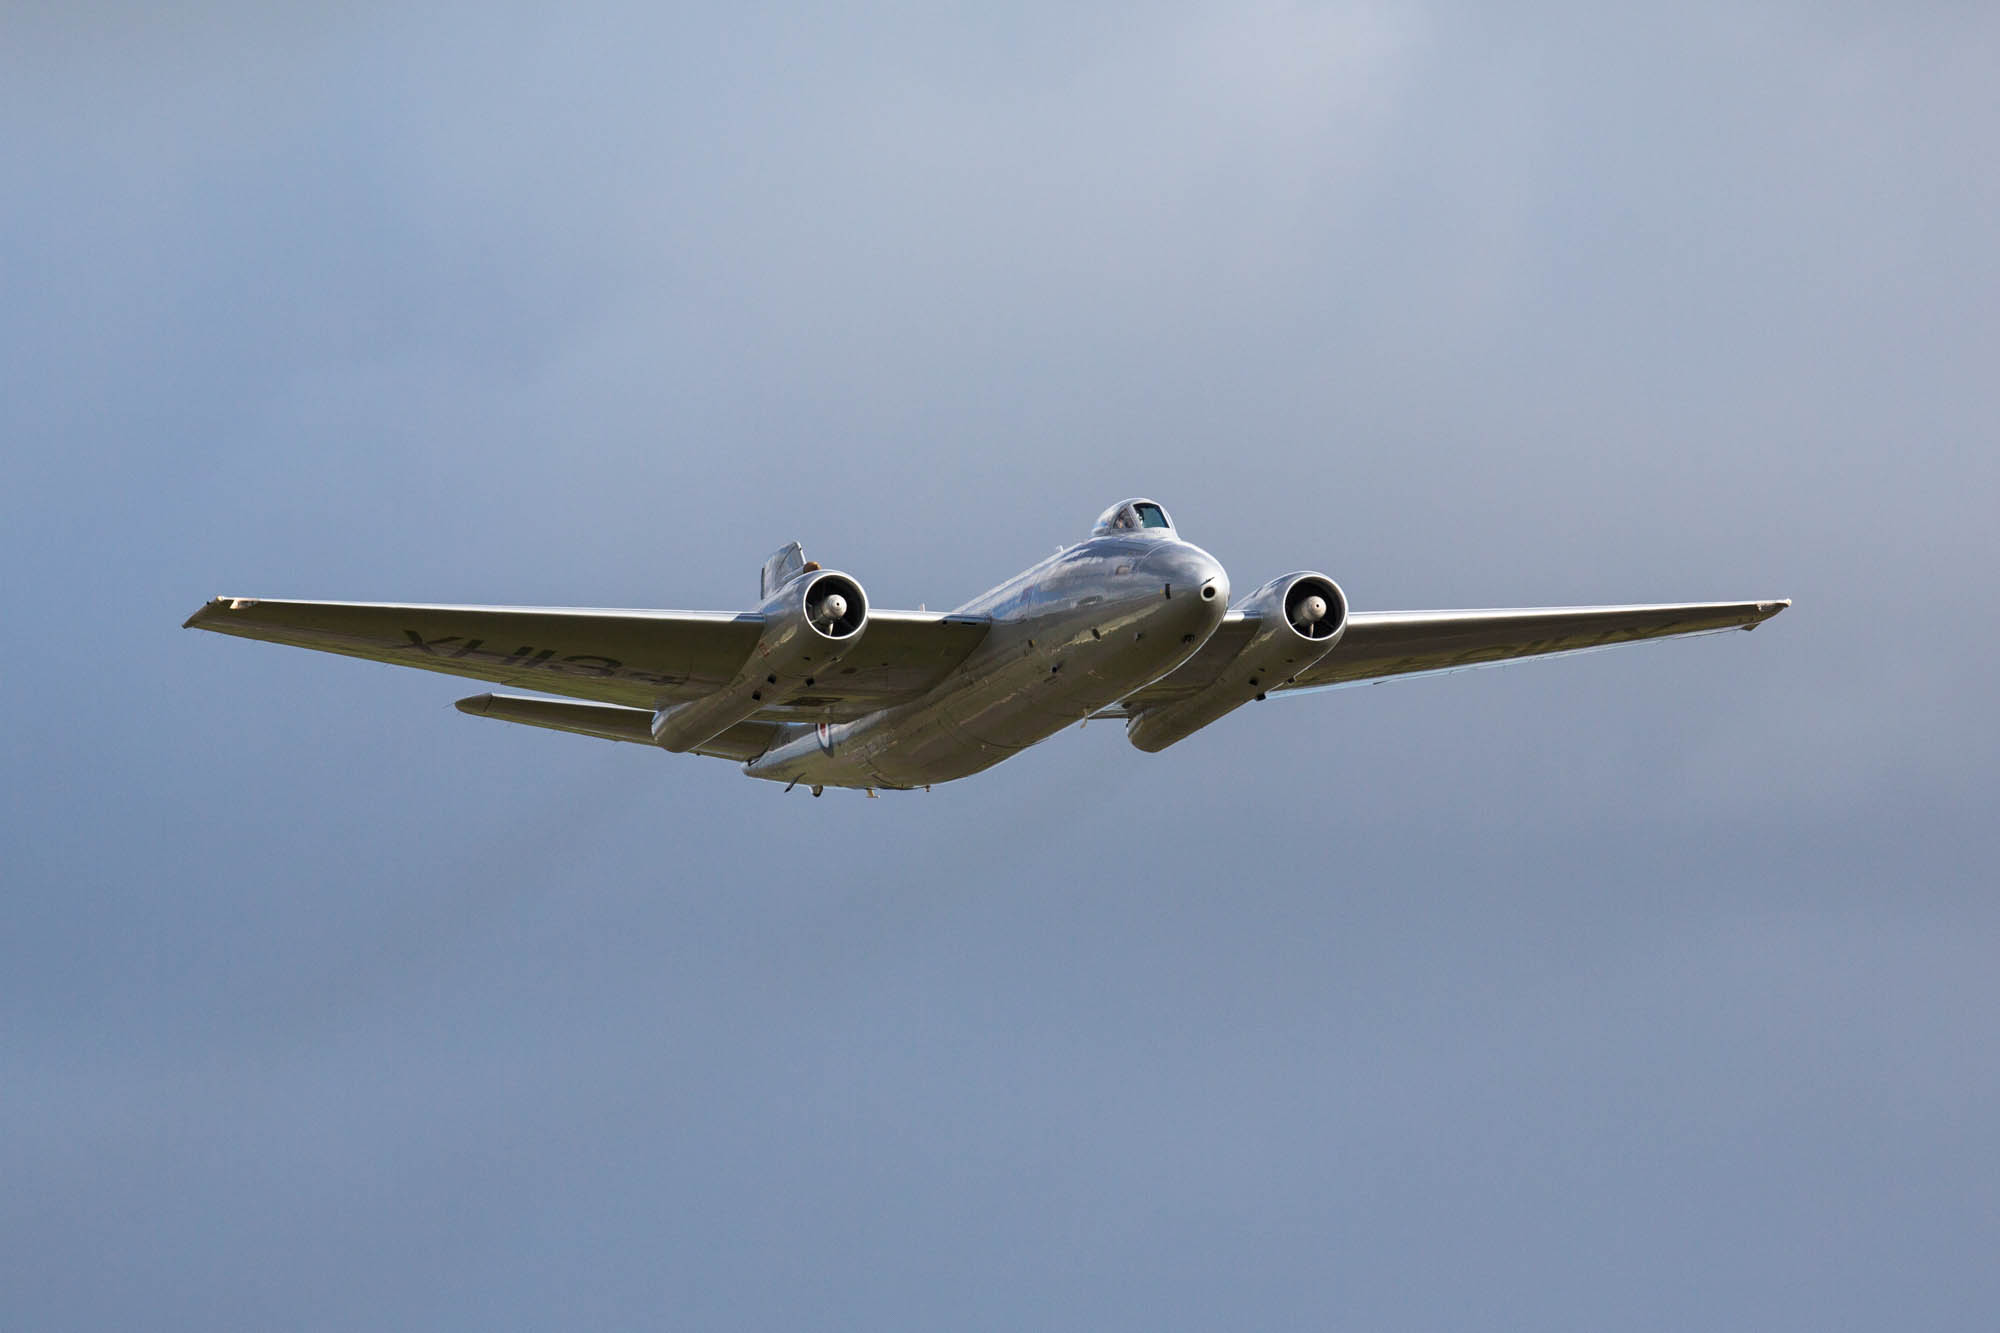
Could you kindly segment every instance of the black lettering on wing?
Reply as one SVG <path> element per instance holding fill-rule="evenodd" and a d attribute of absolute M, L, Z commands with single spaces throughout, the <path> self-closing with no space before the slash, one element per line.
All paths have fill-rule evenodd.
<path fill-rule="evenodd" d="M 550 664 L 549 669 L 568 673 L 601 678 L 614 676 L 624 664 L 617 659 L 601 655 L 579 654 L 565 657 L 559 662 Z"/>
<path fill-rule="evenodd" d="M 427 655 L 437 656 L 440 648 L 461 641 L 461 636 L 448 636 L 431 640 L 427 640 L 415 630 L 405 629 L 404 633 L 409 642 L 403 645 L 398 646 L 398 650 L 408 651 L 412 650 L 421 652 Z M 459 652 L 456 656 L 462 656 L 464 652 Z"/>

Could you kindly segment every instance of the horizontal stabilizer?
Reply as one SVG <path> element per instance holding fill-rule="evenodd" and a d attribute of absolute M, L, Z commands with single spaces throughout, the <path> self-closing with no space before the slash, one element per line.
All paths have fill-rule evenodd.
<path fill-rule="evenodd" d="M 456 708 L 470 714 L 612 740 L 651 745 L 653 741 L 650 730 L 651 715 L 643 710 L 604 704 L 567 702 L 488 693 L 457 700 Z"/>
<path fill-rule="evenodd" d="M 469 714 L 610 740 L 652 746 L 654 742 L 651 732 L 652 714 L 645 710 L 605 704 L 582 703 L 489 693 L 457 700 L 456 708 Z M 692 753 L 747 762 L 765 752 L 782 729 L 778 724 L 748 720 L 735 725 L 693 749 Z"/>

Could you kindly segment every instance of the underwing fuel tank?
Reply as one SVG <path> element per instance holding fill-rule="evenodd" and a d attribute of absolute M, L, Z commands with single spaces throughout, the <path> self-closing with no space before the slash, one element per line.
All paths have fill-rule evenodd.
<path fill-rule="evenodd" d="M 1142 711 L 1127 721 L 1129 742 L 1141 751 L 1159 752 L 1301 673 L 1327 655 L 1341 639 L 1346 627 L 1348 603 L 1339 586 L 1323 574 L 1296 571 L 1269 582 L 1235 608 L 1257 624 L 1257 629 L 1243 647 L 1208 685 L 1189 695 Z"/>
<path fill-rule="evenodd" d="M 868 601 L 859 583 L 845 574 L 829 571 L 802 571 L 770 594 L 759 611 L 764 626 L 756 646 L 734 677 L 722 688 L 699 699 L 661 709 L 652 716 L 651 732 L 654 743 L 671 752 L 688 752 L 824 673 L 857 645 L 867 625 Z"/>

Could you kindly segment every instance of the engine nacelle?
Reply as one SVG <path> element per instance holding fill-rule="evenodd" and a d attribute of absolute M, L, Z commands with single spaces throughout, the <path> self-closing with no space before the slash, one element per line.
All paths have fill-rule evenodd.
<path fill-rule="evenodd" d="M 1209 685 L 1188 696 L 1140 712 L 1127 722 L 1128 739 L 1136 748 L 1153 753 L 1162 750 L 1306 670 L 1331 652 L 1345 631 L 1348 608 L 1343 592 L 1329 577 L 1313 572 L 1294 572 L 1269 582 L 1233 608 L 1258 623 L 1254 634 Z"/>
<path fill-rule="evenodd" d="M 787 581 L 758 608 L 764 628 L 753 651 L 729 683 L 708 696 L 659 710 L 651 721 L 654 743 L 673 752 L 686 752 L 751 716 L 837 663 L 858 643 L 867 624 L 867 597 L 858 582 L 841 572 L 807 570 Z"/>

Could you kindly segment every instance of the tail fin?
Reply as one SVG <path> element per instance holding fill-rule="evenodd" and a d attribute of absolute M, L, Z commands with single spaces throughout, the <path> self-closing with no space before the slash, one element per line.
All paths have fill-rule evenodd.
<path fill-rule="evenodd" d="M 767 598 L 786 582 L 804 570 L 806 564 L 801 543 L 793 541 L 774 553 L 763 565 L 760 577 L 760 599 Z"/>

